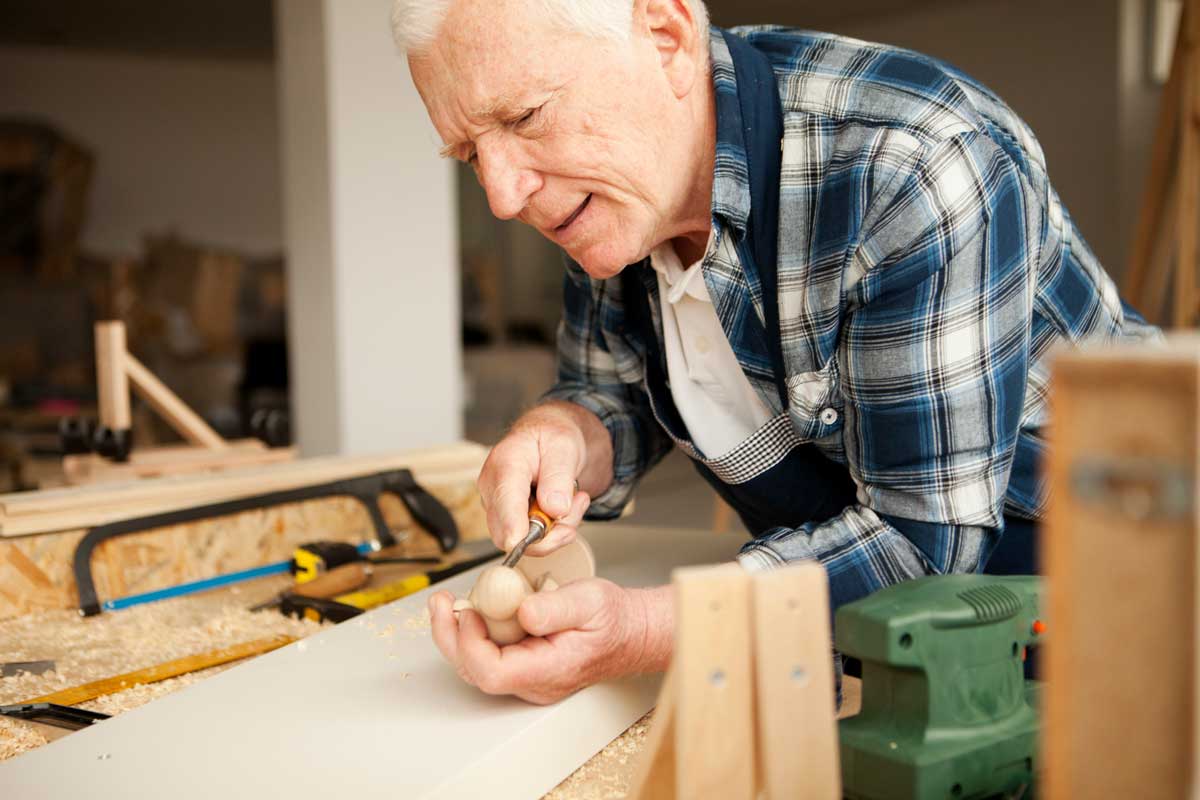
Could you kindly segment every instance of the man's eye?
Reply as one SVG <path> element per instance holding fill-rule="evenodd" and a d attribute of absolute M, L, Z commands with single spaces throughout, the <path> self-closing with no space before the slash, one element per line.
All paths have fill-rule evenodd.
<path fill-rule="evenodd" d="M 514 122 L 514 127 L 521 127 L 532 121 L 540 110 L 540 107 L 531 109 L 524 114 Z"/>
<path fill-rule="evenodd" d="M 478 153 L 474 151 L 467 157 L 466 162 L 471 166 L 476 166 L 478 162 Z"/>

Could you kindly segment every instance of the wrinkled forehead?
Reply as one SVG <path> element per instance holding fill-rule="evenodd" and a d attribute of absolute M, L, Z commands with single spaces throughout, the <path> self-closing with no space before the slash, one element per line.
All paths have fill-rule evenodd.
<path fill-rule="evenodd" d="M 409 58 L 422 96 L 433 105 L 452 104 L 458 112 L 474 117 L 488 115 L 520 102 L 523 95 L 554 88 L 562 82 L 572 63 L 571 53 L 582 46 L 599 46 L 598 42 L 565 32 L 534 11 L 536 4 L 514 0 L 457 0 L 451 7 L 430 48 Z"/>

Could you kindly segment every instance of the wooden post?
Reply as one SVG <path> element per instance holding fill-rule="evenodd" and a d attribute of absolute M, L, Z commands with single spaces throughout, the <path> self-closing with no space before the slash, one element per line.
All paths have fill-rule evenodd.
<path fill-rule="evenodd" d="M 96 323 L 94 330 L 95 336 L 97 387 L 100 423 L 113 430 L 129 430 L 132 425 L 128 378 L 125 370 L 126 344 L 126 334 L 123 322 L 106 321 Z"/>
<path fill-rule="evenodd" d="M 755 783 L 754 719 L 753 714 L 754 689 L 753 678 L 750 578 L 743 568 L 733 563 L 713 568 L 688 568 L 674 573 L 677 621 L 676 651 L 674 658 L 677 668 L 676 784 L 681 798 L 721 797 L 730 800 L 753 800 Z"/>
<path fill-rule="evenodd" d="M 754 576 L 753 593 L 756 648 L 756 687 L 760 696 L 770 702 L 758 702 L 758 734 L 761 784 L 769 798 L 820 798 L 830 800 L 841 797 L 841 786 L 827 576 L 817 563 L 807 563 Z"/>
<path fill-rule="evenodd" d="M 674 660 L 661 690 L 648 740 L 628 795 L 643 800 L 714 797 L 819 800 L 835 800 L 841 796 L 827 582 L 823 568 L 811 563 L 751 575 L 734 563 L 720 566 L 677 570 L 672 574 L 676 593 L 676 635 Z"/>
<path fill-rule="evenodd" d="M 1042 541 L 1051 634 L 1045 646 L 1044 732 L 1045 798 L 1119 797 L 1187 797 L 1193 784 L 1200 719 L 1197 666 L 1197 545 L 1200 526 L 1195 497 L 1200 461 L 1200 339 L 1191 334 L 1173 339 L 1166 348 L 1134 346 L 1067 353 L 1057 359 L 1053 369 L 1051 396 L 1054 441 L 1048 461 L 1049 511 Z"/>

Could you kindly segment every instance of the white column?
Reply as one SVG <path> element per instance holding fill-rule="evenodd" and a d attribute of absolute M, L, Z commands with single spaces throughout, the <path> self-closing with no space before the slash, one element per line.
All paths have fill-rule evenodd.
<path fill-rule="evenodd" d="M 295 431 L 303 454 L 358 453 L 433 445 L 461 438 L 462 424 L 458 240 L 452 165 L 437 158 L 438 139 L 412 86 L 404 59 L 394 48 L 389 29 L 390 0 L 278 0 L 276 9 L 285 229 L 289 286 L 289 347 Z"/>

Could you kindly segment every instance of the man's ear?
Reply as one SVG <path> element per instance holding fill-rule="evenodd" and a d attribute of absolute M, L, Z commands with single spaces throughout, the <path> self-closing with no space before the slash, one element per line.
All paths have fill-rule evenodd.
<path fill-rule="evenodd" d="M 676 96 L 681 98 L 689 93 L 697 79 L 698 67 L 703 58 L 703 47 L 707 47 L 706 40 L 701 42 L 696 29 L 695 18 L 689 3 L 684 0 L 637 0 L 634 11 L 634 30 L 648 35 L 659 55 L 661 65 Z"/>

